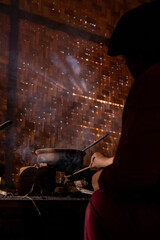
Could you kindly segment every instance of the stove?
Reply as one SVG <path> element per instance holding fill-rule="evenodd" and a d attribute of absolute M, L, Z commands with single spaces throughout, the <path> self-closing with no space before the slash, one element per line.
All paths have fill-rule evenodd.
<path fill-rule="evenodd" d="M 46 166 L 42 165 L 44 166 L 30 166 L 24 167 L 20 169 L 19 178 L 19 187 L 18 191 L 20 195 L 39 196 L 46 196 L 69 197 L 73 197 L 78 198 L 92 195 L 93 191 L 91 183 L 91 179 L 93 174 L 93 171 L 87 170 L 85 171 L 67 178 L 65 172 L 59 171 L 54 167 L 46 165 Z"/>

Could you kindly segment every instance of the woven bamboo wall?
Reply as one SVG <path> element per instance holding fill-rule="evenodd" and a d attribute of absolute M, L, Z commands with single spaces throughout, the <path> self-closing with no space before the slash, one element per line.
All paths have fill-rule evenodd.
<path fill-rule="evenodd" d="M 103 36 L 110 37 L 113 28 L 120 17 L 124 13 L 128 10 L 148 1 L 140 0 L 134 0 L 136 1 L 130 0 L 127 1 L 123 0 L 87 0 L 89 1 L 83 0 L 68 0 L 64 1 L 58 0 L 41 0 L 27 1 L 20 0 L 20 8 L 23 10 L 34 13 L 53 20 L 64 23 L 64 22 L 69 25 L 81 29 L 85 29 L 90 32 Z"/>
<path fill-rule="evenodd" d="M 132 0 L 125 1 L 121 0 L 112 1 L 110 0 L 58 0 L 35 0 L 31 1 L 27 0 L 19 0 L 18 46 L 18 60 L 17 64 L 14 132 L 12 138 L 14 141 L 14 167 L 13 172 L 17 173 L 19 167 L 23 165 L 32 164 L 35 160 L 34 150 L 38 148 L 49 147 L 76 148 L 82 149 L 100 137 L 106 132 L 110 133 L 109 137 L 88 152 L 86 161 L 89 161 L 90 156 L 94 151 L 99 150 L 108 156 L 113 156 L 117 145 L 121 129 L 121 118 L 125 100 L 131 85 L 131 78 L 121 58 L 110 58 L 106 56 L 107 50 L 107 45 L 100 41 L 95 41 L 85 36 L 90 36 L 96 39 L 100 39 L 109 38 L 114 27 L 121 15 L 128 10 L 141 4 L 148 1 Z M 7 108 L 7 83 L 8 75 L 7 68 L 9 59 L 10 23 L 10 16 L 9 0 L 0 0 L 4 8 L 9 10 L 0 11 L 0 83 L 0 98 L 1 102 L 0 111 L 1 114 L 0 119 L 1 123 L 5 120 Z M 4 134 L 1 133 L 1 161 L 4 161 L 4 149 L 3 145 L 5 144 Z M 73 34 L 77 28 L 80 34 Z M 51 27 L 53 22 L 56 27 Z M 58 22 L 63 25 L 57 25 Z M 41 21 L 37 21 L 40 17 Z"/>

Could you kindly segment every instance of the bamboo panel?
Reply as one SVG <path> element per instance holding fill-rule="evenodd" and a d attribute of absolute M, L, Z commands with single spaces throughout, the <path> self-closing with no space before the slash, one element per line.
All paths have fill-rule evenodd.
<path fill-rule="evenodd" d="M 120 0 L 114 0 L 116 1 L 108 0 L 66 0 L 35 0 L 29 1 L 27 0 L 20 0 L 20 9 L 54 20 L 59 22 L 64 23 L 77 28 L 82 29 L 95 34 L 107 37 L 110 37 L 113 28 L 122 14 L 128 10 L 139 5 L 144 2 L 149 2 L 149 0 L 134 0 L 136 1 L 130 0 L 126 1 Z"/>
<path fill-rule="evenodd" d="M 109 156 L 113 156 L 117 145 L 121 129 L 121 117 L 125 100 L 131 85 L 131 78 L 120 57 L 114 58 L 107 57 L 107 47 L 100 43 L 92 42 L 86 39 L 70 35 L 62 31 L 48 28 L 46 26 L 34 23 L 33 18 L 31 21 L 19 19 L 18 61 L 17 72 L 16 108 L 15 125 L 15 134 L 14 171 L 17 171 L 21 164 L 29 164 L 34 163 L 35 159 L 34 151 L 38 148 L 49 147 L 57 147 L 82 149 L 103 135 L 104 133 L 109 132 L 110 136 L 104 141 L 100 143 L 91 150 L 88 155 L 97 150 L 101 149 L 103 153 Z M 109 38 L 113 29 L 119 18 L 126 11 L 145 2 L 141 0 L 117 0 L 113 1 L 109 0 L 35 0 L 19 0 L 19 5 L 20 9 L 79 29 L 85 30 L 91 33 Z M 10 29 L 9 22 L 9 16 L 2 13 L 0 15 L 0 28 L 2 29 L 0 35 L 0 68 L 1 72 L 0 91 L 0 99 L 3 104 L 0 107 L 1 116 L 6 112 L 6 108 L 7 104 L 6 99 L 7 74 L 9 34 Z M 9 1 L 2 0 L 2 3 L 9 4 Z"/>
<path fill-rule="evenodd" d="M 10 5 L 11 1 L 9 0 L 0 0 L 0 3 L 2 3 Z"/>
<path fill-rule="evenodd" d="M 107 47 L 101 44 L 90 42 L 81 38 L 73 37 L 64 32 L 53 30 L 37 24 L 31 24 L 26 20 L 20 20 L 19 46 L 18 67 L 17 92 L 17 113 L 16 118 L 18 128 L 21 128 L 17 135 L 17 143 L 20 148 L 30 147 L 34 149 L 44 147 L 83 148 L 102 135 L 106 132 L 110 132 L 111 135 L 101 147 L 106 154 L 113 155 L 119 136 L 121 127 L 121 118 L 124 102 L 129 90 L 130 84 L 130 80 L 127 70 L 122 70 L 122 61 L 120 58 L 109 60 L 111 59 L 106 57 Z M 122 84 L 126 79 L 128 75 L 128 83 Z M 114 91 L 118 88 L 119 91 Z"/>

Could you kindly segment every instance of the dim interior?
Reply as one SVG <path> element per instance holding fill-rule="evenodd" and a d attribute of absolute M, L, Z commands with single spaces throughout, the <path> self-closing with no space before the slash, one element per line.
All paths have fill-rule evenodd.
<path fill-rule="evenodd" d="M 112 1 L 70 0 L 66 1 L 50 0 L 16 1 L 0 0 L 0 25 L 1 29 L 0 38 L 0 124 L 11 118 L 13 125 L 0 132 L 0 163 L 5 166 L 4 180 L 5 184 L 17 186 L 19 179 L 19 171 L 21 167 L 33 165 L 38 161 L 34 150 L 41 148 L 64 148 L 81 150 L 108 132 L 108 137 L 87 151 L 82 165 L 87 167 L 93 152 L 99 149 L 107 156 L 113 156 L 119 139 L 121 128 L 121 118 L 125 100 L 131 85 L 131 77 L 121 57 L 112 58 L 107 56 L 108 41 L 115 26 L 121 15 L 128 10 L 139 5 L 143 1 Z"/>

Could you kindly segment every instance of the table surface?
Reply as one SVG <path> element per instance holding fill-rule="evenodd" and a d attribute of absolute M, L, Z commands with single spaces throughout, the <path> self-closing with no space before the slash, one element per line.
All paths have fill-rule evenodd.
<path fill-rule="evenodd" d="M 42 240 L 46 240 L 55 239 L 62 240 L 66 239 L 75 240 L 83 240 L 84 230 L 84 224 L 85 210 L 87 206 L 90 195 L 82 198 L 73 197 L 43 196 L 29 196 L 25 197 L 17 196 L 4 196 L 0 195 L 0 240 L 36 240 L 34 239 Z M 51 237 L 53 235 L 58 237 Z"/>

